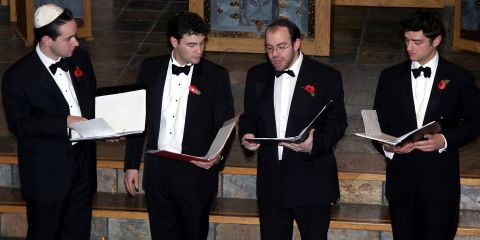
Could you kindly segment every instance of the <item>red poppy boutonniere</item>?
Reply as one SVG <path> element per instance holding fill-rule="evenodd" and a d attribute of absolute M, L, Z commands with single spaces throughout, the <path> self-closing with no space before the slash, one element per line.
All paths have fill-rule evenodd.
<path fill-rule="evenodd" d="M 190 93 L 194 94 L 195 95 L 201 95 L 202 92 L 199 90 L 198 90 L 196 86 L 192 84 L 192 85 L 189 86 L 189 89 Z"/>
<path fill-rule="evenodd" d="M 305 85 L 307 86 L 303 87 L 304 90 L 309 93 L 312 97 L 315 96 L 315 87 L 311 85 Z"/>
<path fill-rule="evenodd" d="M 74 73 L 75 77 L 80 78 L 83 76 L 83 71 L 79 68 L 81 67 L 77 66 L 76 67 L 73 73 Z"/>
<path fill-rule="evenodd" d="M 442 80 L 438 83 L 437 88 L 440 90 L 444 90 L 449 82 L 451 81 L 449 80 Z"/>

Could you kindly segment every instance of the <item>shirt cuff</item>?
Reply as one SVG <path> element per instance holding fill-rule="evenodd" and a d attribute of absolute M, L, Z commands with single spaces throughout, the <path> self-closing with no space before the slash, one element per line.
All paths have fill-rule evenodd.
<path fill-rule="evenodd" d="M 386 151 L 384 147 L 382 145 L 382 148 L 384 152 L 384 154 L 387 158 L 392 159 L 393 159 L 394 154 L 395 153 Z"/>
<path fill-rule="evenodd" d="M 439 134 L 443 137 L 445 144 L 445 146 L 437 151 L 440 153 L 442 153 L 446 151 L 447 147 L 447 141 L 444 135 L 443 134 Z"/>

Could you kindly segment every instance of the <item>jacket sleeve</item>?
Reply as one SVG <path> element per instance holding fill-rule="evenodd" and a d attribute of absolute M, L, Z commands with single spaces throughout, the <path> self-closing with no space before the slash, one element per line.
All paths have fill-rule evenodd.
<path fill-rule="evenodd" d="M 145 130 L 142 134 L 128 135 L 127 137 L 125 155 L 124 170 L 131 169 L 139 169 L 140 167 L 143 152 L 145 143 L 146 135 L 148 131 L 149 123 L 149 111 L 150 107 L 149 96 L 151 93 L 151 89 L 149 88 L 148 81 L 149 78 L 147 72 L 150 68 L 149 69 L 148 59 L 143 62 L 138 75 L 137 80 L 137 84 L 141 85 L 146 87 L 147 97 L 147 101 L 146 105 L 147 113 L 145 125 Z"/>

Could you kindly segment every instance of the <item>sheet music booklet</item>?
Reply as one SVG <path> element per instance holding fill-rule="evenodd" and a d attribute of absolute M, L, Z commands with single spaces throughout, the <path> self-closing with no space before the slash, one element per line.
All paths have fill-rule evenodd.
<path fill-rule="evenodd" d="M 296 143 L 300 143 L 304 141 L 308 137 L 309 131 L 311 128 L 313 124 L 325 110 L 333 101 L 334 100 L 330 100 L 320 111 L 313 119 L 297 136 L 284 138 L 254 138 L 246 139 L 247 141 L 252 142 L 262 143 L 269 144 L 277 144 L 281 142 Z"/>
<path fill-rule="evenodd" d="M 162 157 L 166 157 L 166 158 L 189 162 L 193 160 L 202 161 L 211 161 L 216 156 L 221 153 L 227 142 L 231 134 L 234 129 L 236 122 L 236 117 L 228 120 L 224 122 L 223 126 L 220 128 L 207 153 L 205 156 L 194 156 L 186 154 L 177 153 L 164 150 L 148 150 L 147 153 Z"/>
<path fill-rule="evenodd" d="M 72 138 L 69 140 L 74 141 L 115 138 L 131 134 L 135 134 L 143 132 L 145 128 L 146 106 L 146 90 L 143 89 L 126 92 L 97 96 L 95 100 L 95 119 L 79 122 L 72 124 L 71 128 L 81 135 L 80 137 Z"/>
<path fill-rule="evenodd" d="M 422 128 L 415 129 L 399 137 L 395 137 L 381 132 L 380 126 L 377 115 L 376 110 L 361 110 L 363 120 L 365 129 L 365 133 L 353 133 L 354 135 L 370 139 L 384 143 L 394 146 L 401 145 L 410 142 L 415 142 L 424 139 L 424 134 L 430 134 L 439 133 L 441 130 L 441 126 L 439 122 L 433 121 L 421 127 Z"/>

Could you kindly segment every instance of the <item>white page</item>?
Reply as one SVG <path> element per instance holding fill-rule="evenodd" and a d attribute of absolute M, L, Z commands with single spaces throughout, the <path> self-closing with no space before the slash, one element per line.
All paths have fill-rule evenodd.
<path fill-rule="evenodd" d="M 361 114 L 363 119 L 364 124 L 365 132 L 368 135 L 380 135 L 382 134 L 376 111 L 377 110 L 361 110 Z"/>
<path fill-rule="evenodd" d="M 223 128 L 220 128 L 206 155 L 207 158 L 210 159 L 214 158 L 222 150 L 228 139 L 228 138 L 234 127 L 236 122 L 236 118 L 232 118 L 224 123 L 222 127 Z"/>
<path fill-rule="evenodd" d="M 95 118 L 97 119 L 93 119 L 85 121 L 77 122 L 71 125 L 72 130 L 73 129 L 83 137 L 88 138 L 103 136 L 111 136 L 116 134 L 116 131 L 106 122 L 101 118 Z"/>
<path fill-rule="evenodd" d="M 96 97 L 95 105 L 96 109 L 95 114 L 96 118 L 103 118 L 117 133 L 128 132 L 143 131 L 145 126 L 146 108 L 146 90 L 142 89 L 133 91 L 115 94 L 100 96 Z"/>

